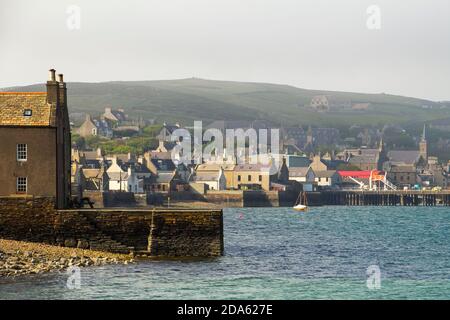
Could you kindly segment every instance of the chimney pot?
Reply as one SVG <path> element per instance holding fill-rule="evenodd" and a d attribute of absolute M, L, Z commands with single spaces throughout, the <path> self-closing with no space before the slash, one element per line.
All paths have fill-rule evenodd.
<path fill-rule="evenodd" d="M 49 72 L 49 81 L 55 82 L 56 80 L 56 70 L 54 69 L 50 69 Z"/>
<path fill-rule="evenodd" d="M 58 76 L 58 80 L 60 83 L 64 83 L 63 76 L 63 74 L 59 74 Z"/>

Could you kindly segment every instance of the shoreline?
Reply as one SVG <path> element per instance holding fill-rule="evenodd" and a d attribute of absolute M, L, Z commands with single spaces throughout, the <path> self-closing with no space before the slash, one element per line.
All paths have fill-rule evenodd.
<path fill-rule="evenodd" d="M 12 240 L 0 239 L 0 278 L 12 278 L 24 275 L 41 274 L 56 271 L 61 271 L 70 267 L 77 267 L 100 266 L 110 264 L 124 264 L 133 263 L 134 259 L 129 255 L 119 254 L 75 248 L 60 247 L 39 243 L 35 243 Z"/>

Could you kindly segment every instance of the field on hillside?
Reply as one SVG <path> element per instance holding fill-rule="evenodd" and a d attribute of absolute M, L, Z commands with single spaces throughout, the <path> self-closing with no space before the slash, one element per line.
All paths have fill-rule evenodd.
<path fill-rule="evenodd" d="M 345 127 L 355 124 L 368 125 L 407 123 L 422 123 L 426 121 L 450 116 L 450 108 L 441 106 L 435 102 L 419 99 L 383 94 L 369 94 L 308 90 L 285 85 L 207 80 L 192 78 L 179 80 L 88 83 L 68 83 L 69 103 L 70 113 L 83 113 L 100 114 L 106 105 L 115 108 L 123 107 L 131 117 L 141 116 L 161 122 L 172 122 L 179 121 L 190 124 L 194 120 L 202 120 L 207 123 L 216 120 L 266 120 L 278 125 L 303 125 Z M 309 107 L 309 103 L 315 95 L 325 95 L 336 103 L 370 103 L 368 110 L 357 110 L 334 108 L 330 112 L 320 113 Z M 43 84 L 7 89 L 21 91 L 41 91 L 46 89 Z"/>

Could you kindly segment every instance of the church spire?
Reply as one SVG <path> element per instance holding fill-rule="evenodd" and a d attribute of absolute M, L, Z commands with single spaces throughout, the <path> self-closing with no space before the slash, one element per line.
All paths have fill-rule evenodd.
<path fill-rule="evenodd" d="M 428 160 L 428 149 L 426 137 L 426 125 L 424 125 L 422 137 L 419 143 L 419 151 L 420 155 L 425 161 L 426 163 Z"/>

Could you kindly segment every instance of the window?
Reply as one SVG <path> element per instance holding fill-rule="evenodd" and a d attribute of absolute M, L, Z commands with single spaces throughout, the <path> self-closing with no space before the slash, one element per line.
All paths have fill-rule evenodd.
<path fill-rule="evenodd" d="M 27 144 L 17 144 L 17 161 L 27 161 Z"/>
<path fill-rule="evenodd" d="M 259 182 L 262 182 L 262 175 L 259 175 Z"/>
<path fill-rule="evenodd" d="M 252 175 L 248 175 L 248 181 L 250 182 L 252 177 L 250 176 Z"/>
<path fill-rule="evenodd" d="M 17 183 L 16 190 L 17 188 L 17 193 L 26 193 L 27 191 L 27 178 L 25 177 L 17 177 Z"/>
<path fill-rule="evenodd" d="M 31 117 L 32 115 L 32 110 L 30 109 L 25 109 L 23 113 L 23 116 L 27 117 Z"/>
<path fill-rule="evenodd" d="M 238 181 L 241 181 L 241 175 L 238 175 Z"/>

